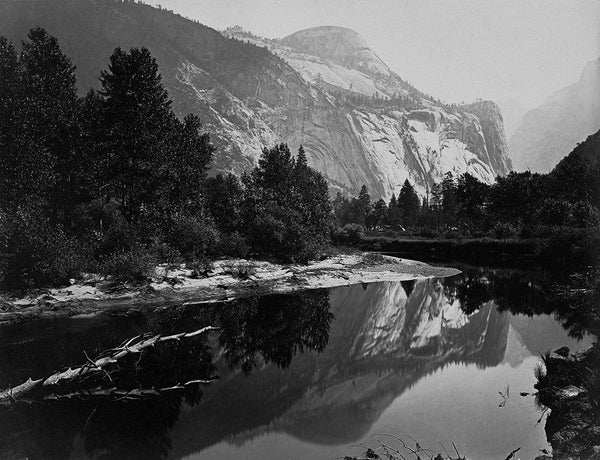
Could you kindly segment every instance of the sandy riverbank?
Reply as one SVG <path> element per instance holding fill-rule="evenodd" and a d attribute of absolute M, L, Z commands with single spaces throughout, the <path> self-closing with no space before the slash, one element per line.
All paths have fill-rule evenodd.
<path fill-rule="evenodd" d="M 45 317 L 94 313 L 109 309 L 141 308 L 163 304 L 203 303 L 225 301 L 244 296 L 271 293 L 282 293 L 310 289 L 316 289 L 383 281 L 400 281 L 423 278 L 451 276 L 460 272 L 456 269 L 431 266 L 421 262 L 376 254 L 363 253 L 336 256 L 304 265 L 284 265 L 263 261 L 217 260 L 209 277 L 192 279 L 191 271 L 182 266 L 171 270 L 164 266 L 157 266 L 155 276 L 146 283 L 133 285 L 119 284 L 93 276 L 87 276 L 86 281 L 76 282 L 67 287 L 33 292 L 24 297 L 16 298 L 5 295 L 0 298 L 0 324 Z M 251 276 L 243 281 L 231 273 L 233 268 L 240 266 L 251 266 Z"/>

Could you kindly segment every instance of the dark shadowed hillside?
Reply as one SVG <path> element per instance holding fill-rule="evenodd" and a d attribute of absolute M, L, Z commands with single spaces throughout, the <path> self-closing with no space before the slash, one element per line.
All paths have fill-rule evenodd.
<path fill-rule="evenodd" d="M 410 86 L 388 68 L 356 33 L 347 29 L 327 27 L 298 32 L 280 41 L 261 42 L 252 38 L 251 34 L 231 33 L 229 38 L 215 30 L 170 12 L 138 3 L 109 0 L 5 0 L 0 5 L 0 33 L 19 43 L 31 27 L 39 25 L 58 37 L 61 46 L 77 67 L 78 84 L 82 93 L 98 86 L 98 77 L 114 48 L 147 47 L 158 60 L 163 79 L 178 114 L 195 113 L 200 116 L 218 149 L 215 159 L 215 169 L 241 173 L 255 163 L 263 147 L 283 140 L 294 150 L 303 143 L 310 165 L 323 172 L 330 184 L 348 193 L 355 193 L 366 183 L 374 195 L 389 198 L 409 178 L 420 195 L 448 171 L 458 174 L 468 172 L 489 184 L 497 174 L 503 175 L 510 169 L 501 117 L 493 102 L 480 107 L 450 107 L 444 106 Z"/>

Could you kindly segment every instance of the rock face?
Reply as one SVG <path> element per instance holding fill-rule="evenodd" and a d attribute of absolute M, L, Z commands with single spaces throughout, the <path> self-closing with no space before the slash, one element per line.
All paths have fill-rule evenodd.
<path fill-rule="evenodd" d="M 468 172 L 486 182 L 492 182 L 495 176 L 507 173 L 512 167 L 508 157 L 502 117 L 498 108 L 493 102 L 486 101 L 464 106 L 446 106 L 425 95 L 400 78 L 373 52 L 356 32 L 341 27 L 325 26 L 300 31 L 279 40 L 263 39 L 236 27 L 225 30 L 224 35 L 266 47 L 285 61 L 299 73 L 305 81 L 323 93 L 331 105 L 323 113 L 323 108 L 313 103 L 304 124 L 292 139 L 303 144 L 309 153 L 312 165 L 323 172 L 333 184 L 353 193 L 364 183 L 377 195 L 387 198 L 397 191 L 406 178 L 415 184 L 418 192 L 424 195 L 433 182 L 439 182 L 447 171 L 456 175 Z"/>
<path fill-rule="evenodd" d="M 539 107 L 528 112 L 520 126 L 510 140 L 509 145 L 512 159 L 516 170 L 523 170 L 530 169 L 535 172 L 548 172 L 580 142 L 600 128 L 600 59 L 587 63 L 578 82 L 555 93 L 551 96 Z"/>
<path fill-rule="evenodd" d="M 447 106 L 420 92 L 393 73 L 354 31 L 337 27 L 322 27 L 301 31 L 279 40 L 265 40 L 234 27 L 222 33 L 172 13 L 141 4 L 107 0 L 6 0 L 0 4 L 0 33 L 17 43 L 24 39 L 29 28 L 37 24 L 56 35 L 63 49 L 77 66 L 78 80 L 82 92 L 98 86 L 97 78 L 115 47 L 146 46 L 158 60 L 163 79 L 177 112 L 182 115 L 192 112 L 200 116 L 218 149 L 215 159 L 215 169 L 240 173 L 255 164 L 263 147 L 286 141 L 294 151 L 301 143 L 306 151 L 309 163 L 323 173 L 335 190 L 355 195 L 364 183 L 368 186 L 373 197 L 390 198 L 408 177 L 421 195 L 447 172 L 458 174 L 468 172 L 488 183 L 511 170 L 500 112 L 492 102 L 482 102 L 468 106 Z"/>

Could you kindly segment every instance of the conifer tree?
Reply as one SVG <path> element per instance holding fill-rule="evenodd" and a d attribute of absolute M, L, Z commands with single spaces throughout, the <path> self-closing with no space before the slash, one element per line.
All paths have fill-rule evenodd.
<path fill-rule="evenodd" d="M 456 183 L 451 173 L 447 172 L 441 184 L 442 196 L 442 215 L 444 224 L 449 225 L 455 225 L 457 220 L 457 210 L 456 187 Z"/>
<path fill-rule="evenodd" d="M 403 224 L 407 226 L 411 226 L 415 224 L 420 208 L 420 201 L 413 187 L 407 179 L 404 183 L 399 194 L 398 201 L 398 206 L 400 210 Z"/>
<path fill-rule="evenodd" d="M 169 136 L 176 127 L 176 118 L 171 109 L 167 92 L 162 83 L 157 63 L 146 48 L 135 48 L 127 52 L 117 48 L 110 57 L 109 71 L 103 71 L 100 78 L 102 86 L 100 93 L 103 99 L 102 118 L 103 143 L 101 147 L 105 161 L 102 168 L 101 180 L 109 185 L 106 191 L 110 197 L 117 199 L 122 211 L 129 223 L 137 221 L 144 205 L 151 202 L 154 189 L 155 170 L 163 162 Z"/>
<path fill-rule="evenodd" d="M 356 222 L 365 225 L 367 216 L 371 213 L 371 201 L 369 193 L 366 185 L 363 185 L 360 191 L 358 197 L 354 201 L 354 211 Z"/>

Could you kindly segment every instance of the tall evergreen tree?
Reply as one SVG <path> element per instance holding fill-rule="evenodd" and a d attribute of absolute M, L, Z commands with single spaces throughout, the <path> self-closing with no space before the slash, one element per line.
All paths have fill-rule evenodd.
<path fill-rule="evenodd" d="M 53 164 L 55 184 L 51 192 L 53 213 L 59 221 L 69 225 L 73 211 L 82 198 L 79 192 L 88 185 L 81 173 L 86 153 L 78 148 L 80 141 L 78 119 L 80 105 L 76 87 L 75 68 L 70 60 L 60 49 L 57 39 L 47 33 L 44 29 L 38 27 L 31 30 L 28 36 L 29 41 L 24 43 L 20 58 L 22 69 L 22 91 L 25 102 L 24 109 L 28 112 L 24 115 L 29 121 L 28 127 L 31 135 L 40 146 L 44 148 Z"/>
<path fill-rule="evenodd" d="M 401 219 L 401 214 L 395 194 L 392 194 L 388 207 L 387 212 L 386 223 L 392 227 L 396 227 L 400 225 Z"/>
<path fill-rule="evenodd" d="M 442 198 L 442 215 L 443 223 L 447 225 L 455 225 L 457 220 L 457 214 L 456 183 L 452 174 L 453 173 L 447 172 L 441 184 Z"/>
<path fill-rule="evenodd" d="M 416 220 L 420 209 L 420 201 L 413 187 L 407 179 L 404 183 L 400 191 L 398 198 L 398 206 L 401 212 L 402 221 L 405 226 L 412 226 L 416 224 Z"/>
<path fill-rule="evenodd" d="M 176 129 L 177 120 L 171 109 L 171 103 L 158 71 L 158 64 L 146 48 L 135 48 L 127 52 L 117 48 L 110 57 L 109 71 L 103 71 L 100 78 L 102 87 L 100 93 L 103 99 L 103 116 L 101 129 L 104 134 L 104 141 L 101 147 L 104 160 L 101 180 L 108 185 L 106 192 L 108 196 L 117 199 L 124 215 L 129 222 L 137 222 L 142 211 L 152 200 L 155 188 L 156 168 L 165 160 L 164 155 L 168 150 L 169 135 Z"/>
<path fill-rule="evenodd" d="M 366 185 L 362 185 L 361 189 L 357 198 L 353 202 L 353 207 L 354 221 L 363 225 L 365 225 L 367 216 L 371 213 L 371 198 Z"/>

